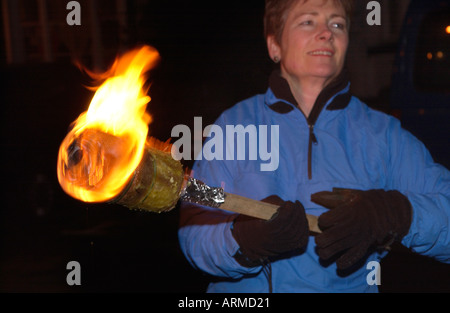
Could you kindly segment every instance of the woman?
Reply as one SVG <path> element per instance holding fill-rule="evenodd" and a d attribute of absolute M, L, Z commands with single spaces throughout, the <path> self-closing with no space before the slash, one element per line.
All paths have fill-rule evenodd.
<path fill-rule="evenodd" d="M 261 171 L 262 158 L 252 158 L 199 161 L 193 167 L 194 176 L 211 186 L 224 186 L 225 191 L 278 204 L 278 213 L 268 222 L 214 209 L 189 205 L 182 205 L 179 235 L 181 247 L 191 265 L 218 278 L 207 289 L 212 292 L 377 292 L 377 285 L 368 285 L 366 265 L 372 261 L 380 261 L 386 254 L 385 248 L 396 240 L 417 252 L 450 263 L 450 235 L 448 231 L 450 214 L 450 172 L 434 162 L 425 147 L 393 118 L 371 109 L 349 93 L 349 83 L 343 69 L 348 42 L 351 0 L 266 0 L 265 31 L 269 55 L 280 67 L 271 75 L 266 95 L 258 95 L 239 103 L 222 114 L 215 124 L 225 129 L 227 125 L 278 125 L 280 137 L 270 138 L 278 141 L 279 166 L 272 171 Z M 319 216 L 319 224 L 322 234 L 309 234 L 305 213 Z M 224 138 L 225 148 L 235 152 L 240 143 Z"/>

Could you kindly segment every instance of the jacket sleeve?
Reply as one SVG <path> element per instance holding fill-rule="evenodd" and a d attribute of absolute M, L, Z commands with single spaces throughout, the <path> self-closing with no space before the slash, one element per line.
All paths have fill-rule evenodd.
<path fill-rule="evenodd" d="M 424 145 L 410 133 L 402 129 L 398 121 L 394 119 L 389 136 L 390 162 L 388 171 L 390 175 L 391 189 L 397 189 L 410 199 L 413 210 L 412 223 L 409 232 L 402 240 L 402 244 L 420 254 L 431 257 L 441 262 L 450 263 L 450 173 L 448 169 L 434 162 L 431 155 Z"/>
<path fill-rule="evenodd" d="M 241 278 L 243 275 L 256 273 L 260 271 L 263 267 L 248 268 L 241 266 L 233 257 L 240 248 L 231 233 L 231 229 L 233 222 L 237 215 L 218 209 L 214 209 L 182 202 L 180 206 L 180 226 L 178 232 L 180 247 L 189 262 L 193 267 L 215 276 L 237 279 Z M 232 189 L 233 181 L 232 166 L 227 162 L 216 160 L 208 161 L 204 160 L 197 160 L 193 167 L 192 176 L 202 181 L 212 187 L 227 186 L 227 190 Z"/>

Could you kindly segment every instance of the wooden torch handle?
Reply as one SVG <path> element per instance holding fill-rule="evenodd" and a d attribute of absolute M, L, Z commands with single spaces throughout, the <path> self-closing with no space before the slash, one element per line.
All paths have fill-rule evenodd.
<path fill-rule="evenodd" d="M 233 194 L 225 193 L 225 202 L 219 207 L 222 209 L 233 212 L 265 220 L 270 220 L 277 210 L 279 206 L 264 202 L 248 198 Z M 309 226 L 310 232 L 315 233 L 322 233 L 318 226 L 318 220 L 317 216 L 306 214 Z"/>

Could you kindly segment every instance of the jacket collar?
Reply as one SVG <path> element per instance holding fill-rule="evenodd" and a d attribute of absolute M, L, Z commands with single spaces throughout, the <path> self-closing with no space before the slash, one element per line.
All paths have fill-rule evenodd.
<path fill-rule="evenodd" d="M 267 105 L 275 112 L 282 114 L 286 114 L 292 111 L 296 108 L 298 108 L 298 104 L 293 95 L 290 89 L 288 82 L 282 77 L 279 69 L 273 71 L 269 79 L 269 86 L 278 101 Z M 330 99 L 338 93 L 344 90 L 349 84 L 348 75 L 345 69 L 339 76 L 323 89 L 321 93 L 320 93 L 308 118 L 309 125 L 314 125 L 319 115 Z M 334 97 L 333 101 L 325 108 L 330 111 L 343 109 L 347 107 L 351 99 L 351 95 L 348 87 L 347 90 Z"/>

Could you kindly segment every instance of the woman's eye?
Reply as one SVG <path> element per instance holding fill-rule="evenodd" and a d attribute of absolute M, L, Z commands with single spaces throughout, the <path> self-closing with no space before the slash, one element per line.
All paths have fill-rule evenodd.
<path fill-rule="evenodd" d="M 331 26 L 336 29 L 344 30 L 346 26 L 344 25 L 346 24 L 340 23 L 332 23 Z"/>
<path fill-rule="evenodd" d="M 300 25 L 311 25 L 314 23 L 310 20 L 305 21 L 301 22 L 300 21 Z"/>

